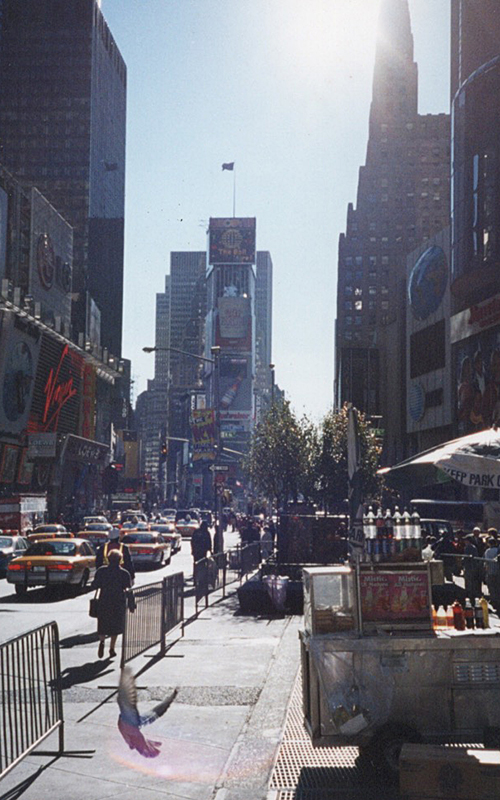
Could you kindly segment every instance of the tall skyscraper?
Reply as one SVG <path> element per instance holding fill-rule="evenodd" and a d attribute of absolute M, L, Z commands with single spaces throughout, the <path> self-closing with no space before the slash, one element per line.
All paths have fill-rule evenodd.
<path fill-rule="evenodd" d="M 449 115 L 418 115 L 418 79 L 417 66 L 413 59 L 413 41 L 407 0 L 383 0 L 379 22 L 366 162 L 360 169 L 356 207 L 348 206 L 346 232 L 340 236 L 339 248 L 336 335 L 336 403 L 348 401 L 377 419 L 377 426 L 385 429 L 385 456 L 392 463 L 404 456 L 406 405 L 405 371 L 406 255 L 446 226 L 449 220 Z"/>
<path fill-rule="evenodd" d="M 270 253 L 266 251 L 257 251 L 256 258 L 255 307 L 255 387 L 258 394 L 262 397 L 269 395 L 271 386 L 272 336 L 273 265 Z"/>
<path fill-rule="evenodd" d="M 91 344 L 104 346 L 117 357 L 121 355 L 122 325 L 126 86 L 126 67 L 96 0 L 0 0 L 0 162 L 22 182 L 34 184 L 74 229 L 73 294 L 73 334 L 82 334 Z"/>

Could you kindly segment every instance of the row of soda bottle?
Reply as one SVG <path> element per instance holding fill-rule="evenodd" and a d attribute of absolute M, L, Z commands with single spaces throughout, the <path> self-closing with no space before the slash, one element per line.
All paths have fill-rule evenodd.
<path fill-rule="evenodd" d="M 433 608 L 432 612 L 433 620 L 433 628 L 437 630 L 447 628 L 453 628 L 457 630 L 475 629 L 485 629 L 489 627 L 489 617 L 488 602 L 483 596 L 481 599 L 476 599 L 473 606 L 468 598 L 463 606 L 459 601 L 455 601 L 452 606 L 448 606 L 446 610 L 441 606 L 437 611 Z"/>
<path fill-rule="evenodd" d="M 379 506 L 376 516 L 371 506 L 363 519 L 364 545 L 365 561 L 378 563 L 391 560 L 393 556 L 397 555 L 410 548 L 421 551 L 422 545 L 420 518 L 417 512 L 411 514 L 406 510 L 401 514 L 397 505 L 393 515 L 389 508 L 384 514 Z"/>

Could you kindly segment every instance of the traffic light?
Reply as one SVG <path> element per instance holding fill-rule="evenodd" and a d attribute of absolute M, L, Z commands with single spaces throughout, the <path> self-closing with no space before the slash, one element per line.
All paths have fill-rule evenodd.
<path fill-rule="evenodd" d="M 162 440 L 162 441 L 160 445 L 160 460 L 164 462 L 166 460 L 168 453 L 168 444 L 166 440 Z"/>

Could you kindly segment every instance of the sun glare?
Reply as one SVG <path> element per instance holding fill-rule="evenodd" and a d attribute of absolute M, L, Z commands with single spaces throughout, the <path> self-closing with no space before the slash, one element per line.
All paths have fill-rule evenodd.
<path fill-rule="evenodd" d="M 287 68 L 303 74 L 333 72 L 348 67 L 373 63 L 376 27 L 380 0 L 290 0 L 284 3 L 271 4 L 280 18 L 275 21 L 273 36 L 278 45 L 280 60 L 286 59 Z"/>

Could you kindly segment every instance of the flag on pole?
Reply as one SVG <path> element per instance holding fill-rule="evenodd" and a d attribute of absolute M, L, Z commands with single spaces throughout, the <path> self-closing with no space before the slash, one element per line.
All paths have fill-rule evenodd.
<path fill-rule="evenodd" d="M 225 170 L 233 171 L 234 169 L 234 162 L 230 162 L 228 163 L 224 163 L 222 164 L 222 168 L 223 172 Z"/>

